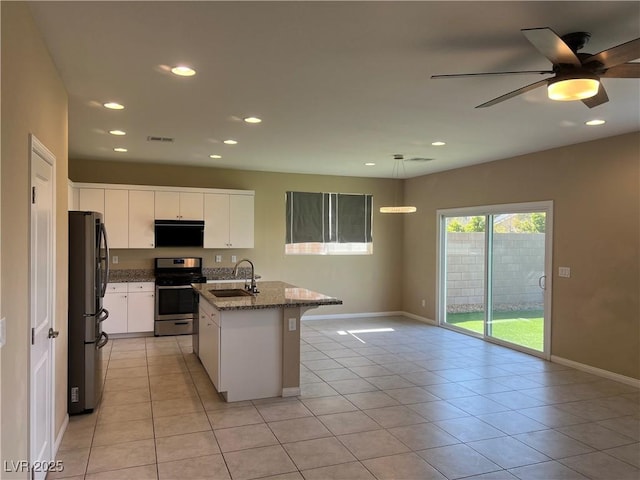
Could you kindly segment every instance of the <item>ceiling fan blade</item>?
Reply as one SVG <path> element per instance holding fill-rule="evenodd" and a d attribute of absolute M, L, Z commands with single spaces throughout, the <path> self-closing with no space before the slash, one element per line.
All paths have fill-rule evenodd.
<path fill-rule="evenodd" d="M 509 75 L 528 74 L 552 74 L 555 72 L 548 70 L 544 71 L 540 70 L 534 71 L 519 71 L 497 72 L 473 73 L 454 74 L 450 74 L 432 75 L 430 79 L 455 78 L 466 77 L 489 76 Z"/>
<path fill-rule="evenodd" d="M 640 78 L 640 63 L 625 63 L 614 66 L 608 69 L 605 73 L 601 74 L 601 77 L 614 78 Z"/>
<path fill-rule="evenodd" d="M 527 92 L 535 89 L 542 86 L 547 85 L 547 81 L 548 80 L 544 79 L 518 89 L 489 101 L 477 106 L 476 108 L 484 108 L 489 107 Z"/>
<path fill-rule="evenodd" d="M 560 64 L 568 64 L 577 66 L 581 66 L 581 62 L 575 53 L 571 49 L 554 31 L 547 27 L 542 28 L 524 29 L 520 30 L 530 42 L 548 59 L 555 65 Z"/>
<path fill-rule="evenodd" d="M 602 63 L 606 69 L 640 58 L 640 38 L 638 38 L 603 51 L 586 58 L 584 61 L 585 64 L 594 61 Z"/>
<path fill-rule="evenodd" d="M 588 108 L 593 108 L 609 101 L 609 99 L 604 87 L 601 82 L 600 84 L 598 92 L 595 96 L 581 100 Z"/>

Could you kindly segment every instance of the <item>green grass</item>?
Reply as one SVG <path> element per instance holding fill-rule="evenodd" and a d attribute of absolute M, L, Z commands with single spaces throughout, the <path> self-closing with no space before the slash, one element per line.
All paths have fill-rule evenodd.
<path fill-rule="evenodd" d="M 540 310 L 531 310 L 529 311 L 520 311 L 494 312 L 491 328 L 491 335 L 496 338 L 533 349 L 539 351 L 543 351 L 543 312 Z M 462 328 L 478 333 L 483 334 L 483 328 L 484 312 L 471 312 L 469 313 L 447 313 L 446 319 L 447 323 Z"/>

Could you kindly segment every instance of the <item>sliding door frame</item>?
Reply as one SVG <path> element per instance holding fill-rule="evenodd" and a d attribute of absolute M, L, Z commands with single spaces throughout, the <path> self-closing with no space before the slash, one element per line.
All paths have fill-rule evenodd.
<path fill-rule="evenodd" d="M 437 248 L 436 319 L 439 326 L 475 337 L 549 360 L 551 356 L 551 341 L 552 319 L 551 315 L 553 264 L 553 200 L 532 202 L 440 209 L 436 210 L 437 232 Z M 480 335 L 470 331 L 450 325 L 446 323 L 446 237 L 447 231 L 445 222 L 447 217 L 468 216 L 482 216 L 495 215 L 503 213 L 530 213 L 533 212 L 545 212 L 545 248 L 544 271 L 544 348 L 542 352 L 497 339 L 488 335 L 486 318 L 488 308 L 490 308 L 491 272 L 492 250 L 490 241 L 493 234 L 493 225 L 486 221 L 485 228 L 485 311 L 484 334 Z"/>

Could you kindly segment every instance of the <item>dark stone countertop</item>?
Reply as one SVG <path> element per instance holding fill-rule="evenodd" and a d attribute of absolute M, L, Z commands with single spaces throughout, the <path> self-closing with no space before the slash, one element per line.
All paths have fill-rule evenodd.
<path fill-rule="evenodd" d="M 241 310 L 262 309 L 286 307 L 313 307 L 325 305 L 342 305 L 342 300 L 306 289 L 278 281 L 257 282 L 259 293 L 249 296 L 219 298 L 209 291 L 217 289 L 244 289 L 244 282 L 218 284 L 214 283 L 202 284 L 192 284 L 193 289 L 218 310 Z"/>

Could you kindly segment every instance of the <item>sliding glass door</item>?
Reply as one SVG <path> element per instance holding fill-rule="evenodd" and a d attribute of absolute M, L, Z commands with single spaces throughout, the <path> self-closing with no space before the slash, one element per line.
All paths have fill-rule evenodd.
<path fill-rule="evenodd" d="M 540 355 L 548 355 L 550 332 L 550 291 L 547 273 L 551 267 L 551 202 L 537 202 L 532 204 L 505 205 L 440 211 L 440 271 L 439 320 L 442 325 Z"/>

